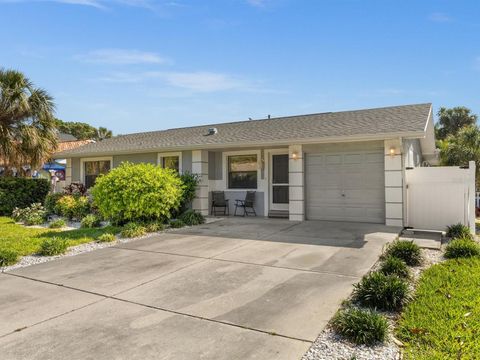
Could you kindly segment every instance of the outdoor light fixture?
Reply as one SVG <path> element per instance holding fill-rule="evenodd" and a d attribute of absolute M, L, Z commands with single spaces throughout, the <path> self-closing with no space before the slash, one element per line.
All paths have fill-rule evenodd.
<path fill-rule="evenodd" d="M 293 160 L 297 160 L 298 156 L 298 153 L 297 152 L 293 152 L 292 154 L 292 158 Z"/>
<path fill-rule="evenodd" d="M 390 151 L 390 156 L 394 156 L 395 154 L 395 147 L 392 146 L 389 151 Z"/>

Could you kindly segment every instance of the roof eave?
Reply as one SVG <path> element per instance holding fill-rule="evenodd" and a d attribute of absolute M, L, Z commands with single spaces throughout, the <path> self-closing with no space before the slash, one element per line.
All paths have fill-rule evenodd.
<path fill-rule="evenodd" d="M 260 146 L 257 142 L 244 142 L 216 144 L 202 144 L 186 146 L 166 147 L 157 147 L 146 149 L 128 149 L 116 151 L 99 151 L 80 153 L 61 152 L 53 155 L 53 159 L 74 158 L 82 158 L 98 156 L 107 156 L 131 154 L 159 152 L 179 151 L 188 150 L 210 150 L 226 148 L 258 147 L 285 146 L 303 144 L 329 143 L 342 142 L 375 141 L 396 138 L 421 138 L 425 137 L 425 131 L 419 131 L 397 132 L 376 134 L 364 135 L 335 136 L 318 138 L 278 140 L 272 141 L 262 141 Z"/>

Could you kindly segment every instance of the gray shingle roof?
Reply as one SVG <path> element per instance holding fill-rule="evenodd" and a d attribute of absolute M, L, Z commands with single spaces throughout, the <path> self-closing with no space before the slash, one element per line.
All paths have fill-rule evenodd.
<path fill-rule="evenodd" d="M 277 144 L 303 141 L 307 142 L 323 138 L 358 137 L 378 137 L 405 133 L 421 135 L 424 131 L 431 109 L 430 103 L 350 111 L 323 113 L 226 123 L 130 134 L 115 137 L 56 154 L 56 157 L 61 156 L 70 157 L 104 155 L 119 153 L 132 153 L 194 148 L 212 148 L 216 147 L 253 144 L 257 145 Z M 217 128 L 218 134 L 206 136 L 208 129 L 213 127 Z"/>

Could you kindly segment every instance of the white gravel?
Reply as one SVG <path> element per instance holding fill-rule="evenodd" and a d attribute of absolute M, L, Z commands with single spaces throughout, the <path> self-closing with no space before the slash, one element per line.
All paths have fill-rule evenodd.
<path fill-rule="evenodd" d="M 402 358 L 401 351 L 401 342 L 395 339 L 390 330 L 389 339 L 385 343 L 372 346 L 356 345 L 336 334 L 328 324 L 327 326 L 314 342 L 308 351 L 302 358 L 302 360 L 348 360 L 352 359 L 361 360 L 396 360 Z M 424 260 L 421 266 L 412 268 L 413 282 L 417 281 L 423 270 L 431 266 L 444 260 L 442 251 L 429 249 L 422 249 L 422 253 Z M 395 326 L 396 318 L 396 314 L 392 313 L 383 313 L 386 317 L 390 325 L 391 331 Z M 378 267 L 378 262 L 373 268 Z"/>

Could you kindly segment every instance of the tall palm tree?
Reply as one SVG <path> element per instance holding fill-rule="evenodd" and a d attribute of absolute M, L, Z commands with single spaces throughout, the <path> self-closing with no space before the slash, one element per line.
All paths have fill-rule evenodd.
<path fill-rule="evenodd" d="M 95 140 L 99 140 L 100 141 L 109 138 L 111 138 L 113 134 L 112 131 L 104 127 L 99 127 L 96 131 Z"/>
<path fill-rule="evenodd" d="M 57 145 L 57 134 L 53 114 L 55 106 L 52 98 L 45 90 L 35 87 L 31 81 L 18 71 L 0 69 L 0 160 L 8 172 L 13 167 L 20 168 L 25 165 L 29 165 L 33 168 L 37 167 L 53 153 Z"/>

